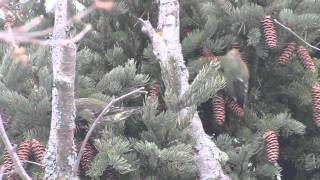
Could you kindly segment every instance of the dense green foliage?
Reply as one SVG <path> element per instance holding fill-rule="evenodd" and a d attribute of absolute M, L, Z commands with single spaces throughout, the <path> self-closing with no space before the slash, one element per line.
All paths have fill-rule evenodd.
<path fill-rule="evenodd" d="M 217 126 L 213 120 L 210 102 L 202 105 L 203 112 L 202 117 L 208 133 L 217 135 L 216 143 L 226 151 L 230 158 L 225 168 L 233 179 L 272 179 L 278 168 L 267 162 L 264 141 L 262 135 L 268 128 L 278 133 L 280 144 L 280 155 L 279 164 L 282 169 L 281 173 L 285 179 L 319 179 L 319 161 L 315 160 L 319 155 L 319 131 L 312 119 L 311 86 L 317 82 L 318 78 L 317 73 L 313 74 L 304 69 L 296 56 L 287 64 L 282 66 L 275 61 L 288 42 L 294 41 L 301 45 L 306 46 L 290 33 L 279 26 L 275 25 L 278 36 L 278 47 L 271 50 L 267 48 L 261 22 L 263 16 L 270 15 L 295 31 L 307 41 L 315 45 L 318 43 L 319 15 L 319 2 L 311 0 L 296 1 L 292 0 L 279 1 L 231 0 L 206 0 L 196 1 L 190 0 L 182 2 L 182 22 L 181 27 L 192 29 L 192 33 L 183 39 L 184 56 L 189 65 L 190 71 L 196 74 L 205 62 L 203 57 L 199 57 L 199 52 L 208 49 L 216 56 L 221 56 L 235 43 L 239 43 L 244 57 L 248 62 L 250 73 L 249 98 L 245 108 L 246 116 L 243 121 L 238 121 L 234 116 L 227 116 L 227 122 L 221 127 Z M 310 50 L 311 55 L 317 56 L 317 53 Z M 318 61 L 314 57 L 314 61 L 318 67 Z"/>
<path fill-rule="evenodd" d="M 90 141 L 98 152 L 89 171 L 81 173 L 81 178 L 105 179 L 110 173 L 110 166 L 116 179 L 196 179 L 196 168 L 192 158 L 192 146 L 194 141 L 188 128 L 191 116 L 177 122 L 177 113 L 181 108 L 189 106 L 189 114 L 194 113 L 197 105 L 207 133 L 213 136 L 218 146 L 228 154 L 228 160 L 223 166 L 226 173 L 234 180 L 259 179 L 271 179 L 282 169 L 281 173 L 285 179 L 320 179 L 320 132 L 312 120 L 312 106 L 310 88 L 318 79 L 318 75 L 307 72 L 299 62 L 298 57 L 294 57 L 288 64 L 281 66 L 275 61 L 287 43 L 294 40 L 297 44 L 305 45 L 281 27 L 276 26 L 278 37 L 278 48 L 271 50 L 266 47 L 260 20 L 263 16 L 270 15 L 291 28 L 307 41 L 317 45 L 319 39 L 320 17 L 320 2 L 313 0 L 275 0 L 271 1 L 253 0 L 181 0 L 181 30 L 189 29 L 193 32 L 185 37 L 181 37 L 184 57 L 189 69 L 191 88 L 181 100 L 177 96 L 179 87 L 166 87 L 169 81 L 174 80 L 176 74 L 160 73 L 160 66 L 169 71 L 175 68 L 173 64 L 159 64 L 152 52 L 148 39 L 141 31 L 141 27 L 136 17 L 148 18 L 156 28 L 157 20 L 157 4 L 152 0 L 117 0 L 115 7 L 109 12 L 98 10 L 68 28 L 68 33 L 71 37 L 81 30 L 88 23 L 92 24 L 93 30 L 78 43 L 76 89 L 77 115 L 77 123 L 89 127 L 107 102 L 138 87 L 144 86 L 149 87 L 155 82 L 160 83 L 159 97 L 142 96 L 132 97 L 118 104 L 103 118 L 104 122 L 98 127 Z M 36 138 L 46 145 L 50 127 L 52 73 L 50 48 L 31 45 L 21 45 L 26 48 L 29 59 L 28 65 L 19 64 L 11 59 L 11 46 L 1 44 L 0 55 L 1 59 L 0 74 L 0 100 L 1 112 L 9 116 L 8 134 L 13 143 L 19 143 L 27 139 Z M 217 64 L 211 63 L 201 56 L 202 50 L 208 50 L 216 56 L 223 56 L 231 45 L 236 42 L 240 44 L 242 51 L 247 60 L 250 71 L 249 97 L 245 107 L 246 117 L 241 121 L 231 115 L 227 116 L 226 123 L 222 127 L 215 124 L 212 114 L 211 101 L 207 99 L 222 87 L 224 81 L 217 73 Z M 23 15 L 21 21 L 17 18 L 13 24 L 20 25 L 42 14 L 45 20 L 33 30 L 39 30 L 53 25 L 53 14 L 45 10 L 44 0 L 23 2 L 16 10 Z M 280 147 L 279 167 L 267 162 L 263 133 L 269 129 L 274 130 L 279 137 Z M 41 169 L 32 167 L 27 170 L 34 177 L 41 175 Z M 70 3 L 70 16 L 78 12 L 73 3 Z M 310 50 L 315 62 L 318 66 L 317 53 Z M 87 6 L 91 4 L 91 0 L 78 1 Z M 84 135 L 78 134 L 76 140 L 81 141 Z M 166 111 L 158 111 L 161 106 Z M 0 143 L 1 153 L 4 146 Z"/>

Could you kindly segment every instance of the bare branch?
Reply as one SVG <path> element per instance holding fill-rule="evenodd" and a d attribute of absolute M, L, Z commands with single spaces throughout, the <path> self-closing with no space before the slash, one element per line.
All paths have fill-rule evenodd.
<path fill-rule="evenodd" d="M 33 28 L 39 25 L 42 21 L 44 17 L 42 14 L 41 16 L 39 16 L 35 18 L 34 18 L 29 22 L 28 22 L 22 26 L 13 28 L 13 32 L 16 33 L 27 32 Z"/>
<path fill-rule="evenodd" d="M 153 28 L 149 20 L 144 20 L 141 18 L 137 19 L 142 23 L 142 31 L 146 33 L 149 37 L 150 38 L 154 38 L 154 37 L 156 33 L 155 29 Z"/>
<path fill-rule="evenodd" d="M 308 46 L 318 51 L 320 51 L 320 48 L 317 47 L 312 45 L 306 41 L 296 33 L 288 27 L 283 24 L 276 19 L 274 19 L 275 24 L 276 23 L 285 29 L 296 37 Z"/>
<path fill-rule="evenodd" d="M 85 35 L 86 34 L 90 31 L 92 30 L 92 26 L 90 24 L 88 25 L 79 33 L 70 40 L 75 43 L 81 40 Z"/>
<path fill-rule="evenodd" d="M 0 31 L 0 39 L 6 42 L 10 43 L 14 42 L 21 43 L 29 43 L 43 45 L 48 45 L 49 43 L 40 39 L 36 39 L 45 36 L 53 32 L 53 27 L 50 27 L 43 30 L 31 32 L 26 32 L 29 30 L 39 24 L 42 20 L 42 16 L 41 16 L 34 19 L 28 23 L 23 26 L 15 28 L 9 33 L 4 31 Z M 83 18 L 87 16 L 91 13 L 97 9 L 110 10 L 113 6 L 113 2 L 105 2 L 98 0 L 96 0 L 92 5 L 75 15 L 68 20 L 66 25 L 69 26 L 80 21 Z"/>
<path fill-rule="evenodd" d="M 130 96 L 141 93 L 145 93 L 144 88 L 145 87 L 141 87 L 117 98 L 110 101 L 112 102 L 108 103 L 99 115 L 94 121 L 87 134 L 86 135 L 84 140 L 83 141 L 79 152 L 73 169 L 74 169 L 73 176 L 76 177 L 77 175 L 78 170 L 80 162 L 81 159 L 85 149 L 85 146 L 87 143 L 94 130 L 99 123 L 103 116 L 110 111 L 110 109 L 115 103 L 124 99 Z"/>
<path fill-rule="evenodd" d="M 0 134 L 1 138 L 4 143 L 7 150 L 15 166 L 15 169 L 18 174 L 19 174 L 22 179 L 27 180 L 31 180 L 31 179 L 23 167 L 21 162 L 18 157 L 15 151 L 14 151 L 10 141 L 5 131 L 3 124 L 2 116 L 0 114 Z"/>
<path fill-rule="evenodd" d="M 33 161 L 24 160 L 21 162 L 26 163 L 33 164 L 43 168 L 44 167 L 46 167 L 44 165 Z"/>

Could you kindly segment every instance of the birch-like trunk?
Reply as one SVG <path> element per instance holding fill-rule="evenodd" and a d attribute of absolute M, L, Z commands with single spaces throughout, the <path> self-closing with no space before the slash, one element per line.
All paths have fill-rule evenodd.
<path fill-rule="evenodd" d="M 52 40 L 54 45 L 52 51 L 53 80 L 52 97 L 52 108 L 51 127 L 49 141 L 44 163 L 46 167 L 45 172 L 45 179 L 70 179 L 72 176 L 72 172 L 75 159 L 74 140 L 74 130 L 75 124 L 74 124 L 76 109 L 75 111 L 74 88 L 75 75 L 76 53 L 76 47 L 74 43 L 66 41 L 67 35 L 66 36 L 67 16 L 67 0 L 57 0 L 55 11 L 55 19 Z"/>
<path fill-rule="evenodd" d="M 189 89 L 189 85 L 188 81 L 189 77 L 189 73 L 184 62 L 179 37 L 180 30 L 179 7 L 179 0 L 160 0 L 158 25 L 157 30 L 162 32 L 162 35 L 159 35 L 152 26 L 149 21 L 140 20 L 143 25 L 142 29 L 149 37 L 152 43 L 154 53 L 161 62 L 162 63 L 166 63 L 172 56 L 175 62 L 178 66 L 180 71 L 180 83 L 181 81 L 180 98 Z M 205 133 L 198 113 L 195 113 L 191 123 L 190 127 L 197 142 L 195 147 L 196 151 L 194 157 L 198 170 L 198 175 L 200 180 L 214 179 L 225 180 L 230 179 L 224 175 L 223 171 L 219 162 L 222 153 L 210 138 Z M 179 115 L 181 119 L 186 116 L 187 108 L 180 110 Z"/>

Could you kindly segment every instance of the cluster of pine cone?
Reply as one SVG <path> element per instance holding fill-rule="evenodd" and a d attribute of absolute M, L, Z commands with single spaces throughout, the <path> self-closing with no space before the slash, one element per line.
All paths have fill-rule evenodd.
<path fill-rule="evenodd" d="M 307 49 L 304 47 L 300 45 L 299 46 L 294 42 L 289 42 L 280 55 L 277 60 L 278 63 L 283 65 L 284 64 L 288 63 L 289 61 L 295 53 L 297 54 L 301 63 L 305 69 L 311 72 L 315 73 L 316 71 L 316 67 Z M 273 49 L 277 47 L 277 34 L 275 26 L 271 17 L 269 16 L 264 16 L 262 20 L 261 21 L 264 33 L 265 40 L 267 45 L 270 49 Z"/>
<path fill-rule="evenodd" d="M 294 42 L 289 42 L 285 48 L 283 50 L 277 60 L 278 63 L 282 65 L 287 64 L 293 56 L 296 53 L 299 58 L 300 63 L 302 64 L 305 69 L 313 73 L 315 73 L 317 69 L 307 49 L 301 45 L 299 46 Z"/>
<path fill-rule="evenodd" d="M 218 125 L 222 125 L 224 123 L 225 119 L 225 107 L 229 108 L 237 118 L 241 119 L 244 118 L 245 113 L 241 106 L 231 98 L 220 94 L 213 97 L 212 101 L 212 105 L 215 121 Z"/>
<path fill-rule="evenodd" d="M 26 161 L 33 159 L 38 163 L 42 163 L 43 158 L 45 153 L 45 148 L 38 140 L 34 139 L 30 140 L 27 140 L 20 143 L 17 148 L 16 153 L 25 168 L 27 167 L 27 165 Z M 12 160 L 8 152 L 9 151 L 5 151 L 4 156 L 4 162 L 3 166 L 5 170 L 5 172 L 9 172 L 13 170 L 14 170 L 14 165 Z M 11 174 L 6 178 L 9 180 L 13 180 L 18 179 L 16 175 L 15 174 Z"/>
<path fill-rule="evenodd" d="M 302 45 L 298 45 L 294 42 L 289 42 L 278 57 L 277 60 L 278 64 L 282 65 L 287 64 L 294 55 L 295 53 L 299 58 L 299 60 L 303 67 L 308 71 L 312 73 L 316 73 L 317 71 L 316 65 L 314 63 L 310 55 L 308 50 L 303 46 Z M 267 44 L 269 48 L 275 48 L 277 45 L 277 36 L 274 24 L 272 19 L 270 16 L 266 16 L 261 20 L 264 32 L 265 39 Z M 319 126 L 320 128 L 320 88 L 319 84 L 315 84 L 312 88 L 311 92 L 312 96 L 313 110 L 313 118 L 318 128 Z"/>

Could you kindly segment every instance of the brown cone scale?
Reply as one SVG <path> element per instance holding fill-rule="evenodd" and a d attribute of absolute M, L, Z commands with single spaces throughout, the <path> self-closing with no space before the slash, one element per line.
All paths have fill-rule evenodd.
<path fill-rule="evenodd" d="M 21 142 L 18 147 L 16 153 L 18 157 L 21 161 L 25 161 L 29 160 L 29 159 L 31 152 L 31 142 L 28 140 Z M 6 151 L 4 154 L 4 162 L 5 172 L 10 172 L 8 171 L 14 170 L 14 165 L 12 160 L 8 152 Z M 7 179 L 10 180 L 16 180 L 18 179 L 16 174 L 11 174 L 7 176 Z M 25 169 L 26 167 L 27 163 L 22 162 L 22 166 L 23 165 Z"/>
<path fill-rule="evenodd" d="M 227 106 L 237 118 L 241 119 L 244 118 L 245 113 L 244 112 L 244 111 L 239 104 L 232 99 L 228 97 L 226 97 L 226 104 Z"/>
<path fill-rule="evenodd" d="M 18 147 L 16 152 L 18 156 L 21 161 L 25 161 L 29 160 L 31 153 L 31 141 L 27 140 L 22 142 L 21 142 Z M 23 164 L 25 164 L 24 162 Z"/>
<path fill-rule="evenodd" d="M 13 162 L 7 150 L 5 150 L 5 152 L 3 156 L 4 158 L 3 157 L 4 161 L 4 165 L 5 171 L 3 172 L 8 172 L 12 170 L 13 170 Z"/>
<path fill-rule="evenodd" d="M 269 130 L 265 132 L 263 136 L 265 140 L 267 148 L 267 157 L 269 162 L 275 164 L 273 163 L 277 163 L 279 156 L 279 144 L 277 136 L 272 130 Z"/>
<path fill-rule="evenodd" d="M 193 30 L 192 29 L 192 28 L 187 27 L 183 27 L 182 29 L 181 27 L 181 31 L 180 35 L 181 39 L 183 39 L 188 36 L 190 35 L 188 34 L 191 34 Z"/>
<path fill-rule="evenodd" d="M 313 112 L 313 119 L 317 127 L 320 127 L 320 84 L 316 83 L 318 84 L 315 84 L 312 88 L 311 92 L 312 96 Z"/>
<path fill-rule="evenodd" d="M 296 50 L 297 46 L 295 42 L 289 42 L 286 47 L 285 47 L 280 55 L 277 60 L 278 64 L 285 65 L 283 64 L 287 64 L 294 54 Z"/>
<path fill-rule="evenodd" d="M 154 83 L 150 86 L 149 91 L 149 96 L 153 97 L 157 97 L 159 92 L 160 86 L 158 83 Z"/>
<path fill-rule="evenodd" d="M 112 166 L 108 166 L 106 169 L 106 171 L 104 173 L 104 179 L 107 180 L 116 180 L 115 170 Z"/>
<path fill-rule="evenodd" d="M 34 139 L 31 142 L 31 150 L 36 162 L 41 163 L 42 163 L 43 158 L 45 153 L 45 148 L 38 140 Z"/>
<path fill-rule="evenodd" d="M 272 49 L 277 47 L 277 34 L 274 23 L 271 17 L 272 16 L 264 16 L 261 22 L 263 27 L 264 34 L 265 40 L 267 44 L 268 48 Z"/>
<path fill-rule="evenodd" d="M 81 158 L 80 163 L 80 167 L 85 171 L 89 170 L 89 169 L 94 158 L 96 154 L 96 150 L 95 149 L 91 144 L 87 143 L 85 147 L 84 152 Z M 79 152 L 82 144 L 84 142 L 80 142 L 77 146 L 77 152 Z"/>
<path fill-rule="evenodd" d="M 218 125 L 222 125 L 224 123 L 225 119 L 225 101 L 224 97 L 220 95 L 215 95 L 217 96 L 213 97 L 212 102 L 213 113 L 215 120 L 215 121 Z"/>
<path fill-rule="evenodd" d="M 308 51 L 305 47 L 301 46 L 300 45 L 297 49 L 297 54 L 301 63 L 305 69 L 309 71 L 314 73 L 315 71 L 316 73 L 316 67 Z"/>

